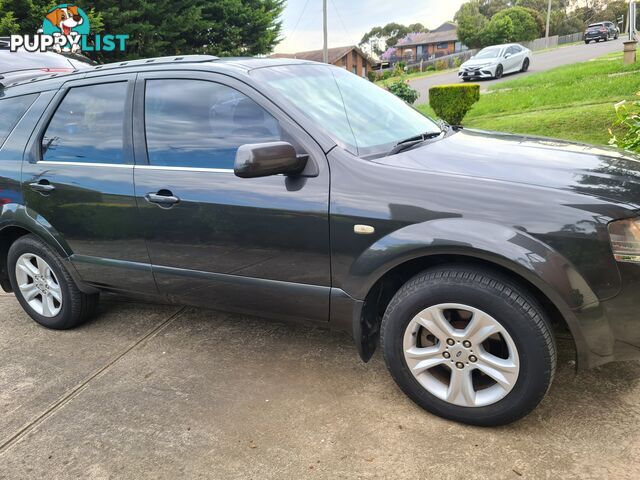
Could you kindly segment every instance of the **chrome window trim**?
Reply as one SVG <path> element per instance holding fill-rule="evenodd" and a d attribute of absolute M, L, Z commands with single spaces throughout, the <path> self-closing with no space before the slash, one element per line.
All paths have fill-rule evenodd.
<path fill-rule="evenodd" d="M 51 161 L 41 160 L 36 163 L 39 164 L 57 166 L 65 166 L 69 165 L 74 166 L 99 167 L 120 168 L 124 168 L 133 169 L 135 165 L 127 164 L 98 163 L 86 162 L 73 162 L 55 161 Z"/>
<path fill-rule="evenodd" d="M 143 165 L 136 165 L 136 169 L 153 170 L 179 171 L 202 172 L 225 173 L 234 173 L 234 169 L 208 168 L 183 167 L 169 166 Z"/>

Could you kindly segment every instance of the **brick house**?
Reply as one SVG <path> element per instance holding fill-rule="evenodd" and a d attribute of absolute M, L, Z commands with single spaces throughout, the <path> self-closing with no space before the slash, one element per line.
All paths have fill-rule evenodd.
<path fill-rule="evenodd" d="M 328 63 L 344 68 L 355 74 L 365 78 L 372 67 L 372 62 L 366 54 L 356 46 L 346 46 L 328 49 Z M 270 58 L 292 58 L 311 61 L 323 62 L 323 50 L 315 50 L 313 51 L 300 52 L 291 54 L 274 54 Z"/>
<path fill-rule="evenodd" d="M 395 46 L 394 56 L 408 62 L 414 61 L 427 60 L 463 51 L 468 49 L 458 40 L 457 33 L 457 25 L 452 22 L 446 22 L 438 28 L 429 32 L 411 34 L 399 41 Z"/>

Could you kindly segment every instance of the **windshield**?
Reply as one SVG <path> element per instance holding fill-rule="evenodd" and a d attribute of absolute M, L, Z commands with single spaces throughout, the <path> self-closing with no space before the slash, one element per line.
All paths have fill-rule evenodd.
<path fill-rule="evenodd" d="M 498 58 L 503 47 L 495 46 L 493 47 L 488 47 L 480 51 L 474 58 L 478 59 Z"/>
<path fill-rule="evenodd" d="M 282 96 L 301 114 L 312 120 L 342 147 L 359 156 L 379 155 L 386 152 L 397 143 L 409 137 L 424 134 L 441 132 L 437 124 L 406 104 L 396 96 L 364 79 L 337 67 L 306 64 L 308 65 L 290 65 L 255 69 L 251 73 L 261 84 L 276 90 Z"/>

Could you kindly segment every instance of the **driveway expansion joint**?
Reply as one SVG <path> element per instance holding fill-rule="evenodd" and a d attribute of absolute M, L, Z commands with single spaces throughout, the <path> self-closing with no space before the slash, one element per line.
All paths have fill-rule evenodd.
<path fill-rule="evenodd" d="M 181 316 L 187 309 L 187 307 L 181 307 L 180 309 L 152 328 L 146 333 L 123 350 L 110 359 L 106 364 L 96 370 L 82 381 L 71 389 L 52 404 L 43 412 L 5 440 L 0 440 L 0 456 L 1 456 L 30 433 L 38 426 L 43 423 L 61 409 L 68 403 L 82 393 L 89 385 L 93 381 L 100 378 L 105 374 L 117 363 L 132 351 L 155 337 L 165 329 L 175 320 Z"/>

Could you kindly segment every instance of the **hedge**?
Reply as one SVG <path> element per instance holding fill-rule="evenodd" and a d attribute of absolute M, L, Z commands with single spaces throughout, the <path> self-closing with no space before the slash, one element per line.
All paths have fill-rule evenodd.
<path fill-rule="evenodd" d="M 480 99 L 480 86 L 477 84 L 453 84 L 431 87 L 429 90 L 429 104 L 440 118 L 452 125 L 460 125 L 464 117 L 475 103 Z"/>

